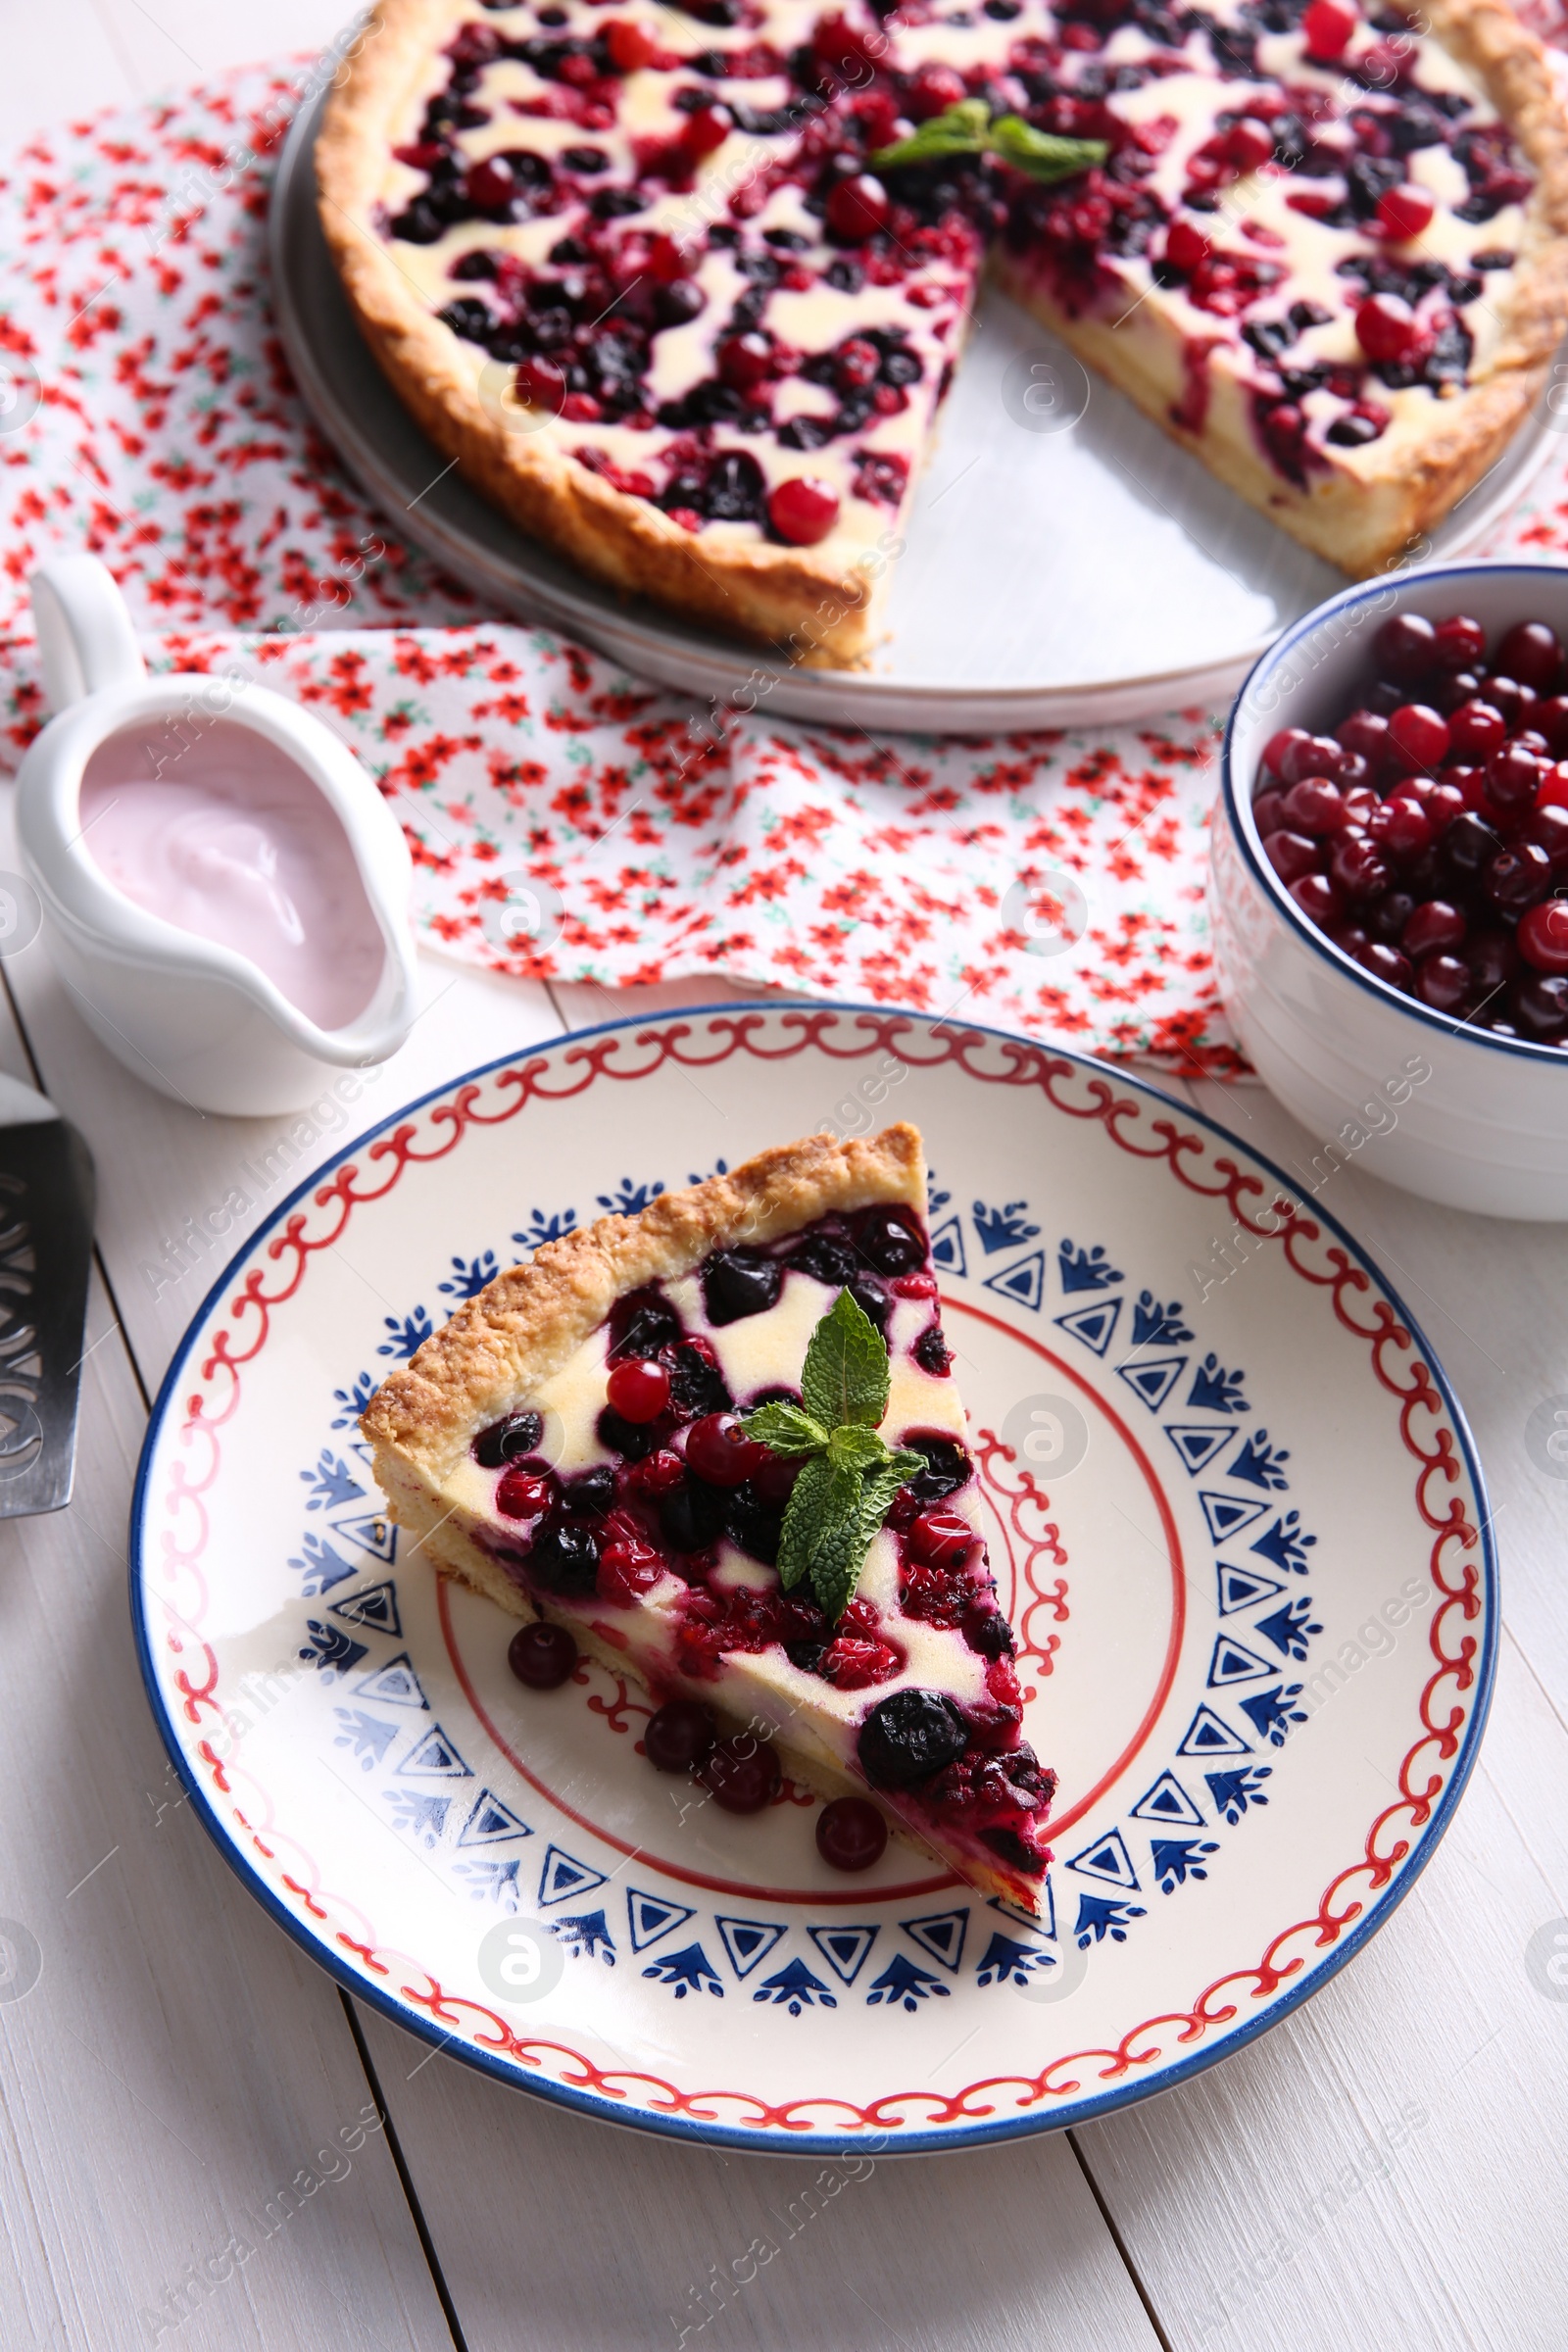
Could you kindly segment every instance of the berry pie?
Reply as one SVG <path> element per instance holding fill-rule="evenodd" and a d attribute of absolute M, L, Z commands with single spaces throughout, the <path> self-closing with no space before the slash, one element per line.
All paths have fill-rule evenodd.
<path fill-rule="evenodd" d="M 1539 393 L 1568 307 L 1568 130 L 1541 46 L 1498 0 L 1428 0 L 1419 32 L 1387 5 L 1366 16 L 1349 0 L 910 0 L 883 15 L 866 0 L 691 0 L 684 9 L 637 0 L 383 0 L 326 113 L 317 151 L 322 221 L 356 314 L 390 379 L 428 434 L 510 516 L 603 580 L 811 663 L 861 660 L 988 254 L 1003 285 L 1246 499 L 1351 573 L 1375 571 L 1445 514 L 1494 462 Z"/>
<path fill-rule="evenodd" d="M 1049 1854 L 1041 1834 L 1056 1781 L 1022 1739 L 1013 1636 L 999 1604 L 980 1530 L 980 1498 L 929 1257 L 921 1138 L 902 1124 L 861 1142 L 816 1136 L 549 1244 L 465 1305 L 374 1396 L 362 1421 L 392 1509 L 434 1562 L 531 1624 L 513 1643 L 518 1678 L 542 1689 L 570 1671 L 572 1643 L 644 1684 L 659 1703 L 645 1745 L 660 1769 L 696 1764 L 719 1803 L 752 1811 L 777 1789 L 779 1766 L 820 1792 L 861 1855 L 873 1857 L 883 1834 L 868 1789 L 902 1832 L 982 1888 L 1037 1912 Z"/>

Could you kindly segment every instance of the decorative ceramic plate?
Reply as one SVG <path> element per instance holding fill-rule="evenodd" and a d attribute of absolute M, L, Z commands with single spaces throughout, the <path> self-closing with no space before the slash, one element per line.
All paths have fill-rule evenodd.
<path fill-rule="evenodd" d="M 986 291 L 913 509 L 888 610 L 889 640 L 864 672 L 790 669 L 600 586 L 516 529 L 454 472 L 403 408 L 359 334 L 319 229 L 312 150 L 325 94 L 297 117 L 280 163 L 269 222 L 278 326 L 298 384 L 329 439 L 372 499 L 488 604 L 552 623 L 644 675 L 723 703 L 760 670 L 774 677 L 764 708 L 784 715 L 850 724 L 939 732 L 1112 723 L 1152 711 L 1226 702 L 1277 632 L 1343 588 L 1345 577 L 1250 509 L 1004 297 Z M 1543 418 L 1532 417 L 1494 467 L 1433 533 L 1422 560 L 1446 561 L 1468 550 L 1517 502 L 1555 439 Z"/>
<path fill-rule="evenodd" d="M 893 2151 L 960 2146 L 1074 2123 L 1169 2086 L 1265 2030 L 1324 1983 L 1388 1916 L 1431 1854 L 1473 1764 L 1491 1686 L 1498 1607 L 1479 1468 L 1445 1377 L 1396 1297 L 1313 1198 L 1212 1124 L 1102 1064 L 993 1032 L 878 1009 L 772 1006 L 677 1013 L 604 1028 L 490 1067 L 386 1121 L 281 1207 L 212 1292 L 181 1346 L 152 1419 L 134 1507 L 131 1586 L 144 1676 L 171 1754 L 210 1831 L 257 1897 L 343 1984 L 458 2058 L 578 2111 L 723 2144 L 811 2150 L 870 2137 Z M 837 1876 L 816 1857 L 813 1797 L 788 1784 L 763 1815 L 737 1820 L 644 1760 L 644 1699 L 597 1664 L 554 1693 L 526 1691 L 507 1669 L 514 1619 L 433 1574 L 381 1514 L 355 1421 L 373 1385 L 499 1267 L 571 1225 L 823 1125 L 858 1133 L 897 1114 L 922 1126 L 933 1165 L 933 1241 L 1035 1746 L 1061 1774 L 1045 1920 L 1012 1915 L 899 1842 L 863 1877 Z"/>

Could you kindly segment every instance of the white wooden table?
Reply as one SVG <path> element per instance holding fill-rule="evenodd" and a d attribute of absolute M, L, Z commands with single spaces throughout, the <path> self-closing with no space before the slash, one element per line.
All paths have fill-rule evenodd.
<path fill-rule="evenodd" d="M 702 2153 L 560 2114 L 437 2056 L 341 1994 L 248 1899 L 181 1802 L 140 1690 L 124 1597 L 126 1507 L 148 1401 L 215 1267 L 160 1286 L 141 1271 L 282 1122 L 206 1120 L 142 1090 L 82 1028 L 37 945 L 0 966 L 0 1065 L 40 1083 L 88 1138 L 99 1169 L 99 1248 L 75 1500 L 57 1517 L 0 1524 L 0 1915 L 36 1938 L 42 1973 L 21 2000 L 0 1984 L 0 2346 L 292 2352 L 675 2349 L 695 2290 L 800 2190 L 801 2162 Z M 1313 2352 L 1329 2342 L 1383 2352 L 1561 2352 L 1568 2339 L 1568 1981 L 1553 1999 L 1531 1941 L 1568 1913 L 1568 1488 L 1529 1453 L 1525 1427 L 1540 1400 L 1568 1391 L 1568 1229 L 1495 1225 L 1408 1200 L 1366 1172 L 1371 1152 L 1336 1175 L 1333 1206 L 1383 1261 L 1441 1349 L 1477 1434 L 1492 1488 L 1507 1612 L 1492 1724 L 1466 1798 L 1435 1860 L 1382 1935 L 1306 2008 L 1199 2081 L 1096 2127 L 972 2154 L 881 2163 L 689 2345 L 1066 2352 Z M 6 0 L 0 138 L 228 63 L 325 38 L 337 0 Z M 487 1058 L 613 1014 L 724 993 L 710 984 L 629 995 L 498 983 L 429 960 L 428 1010 L 368 1100 L 390 1107 Z M 1258 1090 L 1188 1090 L 1258 1148 L 1288 1162 L 1307 1140 Z M 0 806 L 0 869 L 16 862 Z"/>

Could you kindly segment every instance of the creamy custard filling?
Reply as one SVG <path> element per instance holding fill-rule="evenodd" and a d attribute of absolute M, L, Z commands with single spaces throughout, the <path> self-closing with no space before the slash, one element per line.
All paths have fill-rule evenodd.
<path fill-rule="evenodd" d="M 468 1536 L 549 1613 L 578 1621 L 636 1667 L 659 1696 L 698 1696 L 844 1775 L 867 1778 L 897 1810 L 985 1853 L 988 1865 L 1037 1879 L 1049 1859 L 1037 1834 L 1054 1784 L 1022 1740 L 1012 1635 L 996 1602 L 963 1412 L 951 1373 L 925 1238 L 911 1210 L 878 1208 L 824 1220 L 763 1250 L 721 1250 L 691 1274 L 636 1293 L 503 1419 L 481 1431 L 444 1485 L 444 1497 Z M 785 1592 L 774 1562 L 792 1471 L 777 1456 L 760 1460 L 735 1484 L 734 1463 L 714 1462 L 714 1426 L 771 1396 L 795 1396 L 811 1334 L 846 1286 L 882 1331 L 889 1352 L 889 1400 L 881 1435 L 925 1456 L 927 1468 L 900 1492 L 841 1620 L 830 1625 L 807 1586 Z M 933 1770 L 905 1771 L 888 1747 L 908 1718 L 946 1707 L 952 1736 Z M 611 1399 L 615 1369 L 626 1365 L 658 1367 L 665 1402 L 646 1421 L 629 1421 Z"/>
<path fill-rule="evenodd" d="M 1000 239 L 1005 280 L 1051 318 L 1100 319 L 1147 351 L 1145 371 L 1171 384 L 1172 420 L 1196 435 L 1236 422 L 1276 475 L 1300 491 L 1384 435 L 1415 436 L 1439 402 L 1485 375 L 1497 348 L 1532 181 L 1479 87 L 1437 42 L 1342 7 L 1338 55 L 1313 55 L 1300 0 L 1227 0 L 1168 11 L 1158 0 L 990 0 L 970 10 L 913 1 L 882 19 L 856 1 L 826 16 L 808 0 L 701 0 L 691 13 L 635 0 L 550 0 L 507 9 L 453 5 L 450 38 L 416 82 L 380 191 L 382 227 L 405 276 L 451 330 L 491 412 L 697 533 L 815 546 L 853 565 L 896 528 L 956 353 L 988 241 Z M 1054 133 L 1105 142 L 1104 164 L 1052 186 L 973 156 L 870 172 L 871 156 L 965 96 Z M 1238 396 L 1210 404 L 1221 377 Z"/>

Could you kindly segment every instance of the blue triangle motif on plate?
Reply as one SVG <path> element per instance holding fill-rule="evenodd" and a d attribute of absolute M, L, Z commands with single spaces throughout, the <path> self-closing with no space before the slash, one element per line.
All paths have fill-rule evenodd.
<path fill-rule="evenodd" d="M 1216 1639 L 1207 1680 L 1208 1688 L 1219 1689 L 1256 1680 L 1278 1671 L 1276 1667 L 1258 1658 L 1230 1637 L 1222 1634 Z"/>
<path fill-rule="evenodd" d="M 1067 1863 L 1069 1868 L 1086 1876 L 1132 1890 L 1138 1890 L 1140 1884 L 1124 1841 L 1118 1830 L 1113 1829 L 1095 1839 Z"/>
<path fill-rule="evenodd" d="M 840 1981 L 847 1985 L 853 1984 L 870 1952 L 879 1931 L 876 1925 L 835 1925 L 825 1927 L 808 1927 L 807 1932 L 821 1955 Z"/>
<path fill-rule="evenodd" d="M 1189 1359 L 1184 1355 L 1179 1357 L 1129 1362 L 1117 1367 L 1118 1374 L 1152 1410 L 1156 1410 L 1163 1404 L 1180 1378 Z"/>
<path fill-rule="evenodd" d="M 483 1788 L 474 1802 L 457 1841 L 460 1846 L 484 1846 L 532 1835 L 530 1828 L 488 1788 Z"/>
<path fill-rule="evenodd" d="M 407 1653 L 401 1653 L 386 1665 L 364 1676 L 355 1687 L 358 1692 L 384 1702 L 427 1711 L 428 1702 Z"/>
<path fill-rule="evenodd" d="M 398 1532 L 394 1525 L 381 1514 L 336 1521 L 331 1525 L 334 1534 L 369 1551 L 389 1564 L 395 1563 Z"/>
<path fill-rule="evenodd" d="M 1160 1823 L 1203 1827 L 1205 1820 L 1195 1802 L 1172 1773 L 1167 1769 L 1130 1810 L 1133 1818 Z"/>
<path fill-rule="evenodd" d="M 1223 1616 L 1250 1607 L 1254 1601 L 1268 1598 L 1285 1590 L 1282 1584 L 1221 1561 L 1217 1568 L 1219 1592 L 1219 1613 Z"/>
<path fill-rule="evenodd" d="M 349 1623 L 400 1638 L 402 1632 L 394 1582 L 384 1580 L 337 1603 L 328 1605 L 330 1612 Z"/>
<path fill-rule="evenodd" d="M 901 1923 L 905 1930 L 929 1954 L 951 1971 L 956 1972 L 961 1958 L 969 1916 L 967 1907 Z"/>
<path fill-rule="evenodd" d="M 1250 1744 L 1232 1730 L 1205 1704 L 1199 1707 L 1186 1736 L 1177 1750 L 1178 1754 L 1197 1756 L 1239 1755 L 1252 1752 Z"/>
<path fill-rule="evenodd" d="M 1035 1933 L 1054 1939 L 1056 1935 L 1054 1883 L 1049 1871 L 1041 1888 L 1043 1903 L 1043 1917 L 1036 1918 L 1022 1908 L 1012 1904 L 1003 1897 L 995 1896 L 988 1898 L 989 1906 Z"/>
<path fill-rule="evenodd" d="M 984 1286 L 1014 1301 L 1038 1310 L 1042 1301 L 1046 1277 L 1045 1252 L 1037 1250 L 1012 1265 L 986 1279 Z"/>
<path fill-rule="evenodd" d="M 1191 1474 L 1195 1475 L 1212 1462 L 1236 1434 L 1234 1427 L 1167 1424 L 1164 1429 Z"/>
<path fill-rule="evenodd" d="M 1079 1339 L 1098 1356 L 1103 1357 L 1116 1329 L 1122 1302 L 1119 1298 L 1096 1303 L 1054 1318 L 1055 1324 Z"/>
<path fill-rule="evenodd" d="M 727 1954 L 738 1978 L 743 1980 L 770 1953 L 786 1932 L 785 1925 L 715 1916 L 715 1924 Z"/>
<path fill-rule="evenodd" d="M 932 1264 L 941 1271 L 963 1277 L 967 1271 L 961 1224 L 956 1213 L 931 1235 L 930 1253 Z"/>
<path fill-rule="evenodd" d="M 633 1888 L 627 1888 L 627 1905 L 631 1944 L 634 1952 L 640 1951 L 658 1940 L 694 1915 L 693 1907 L 680 1905 Z"/>
<path fill-rule="evenodd" d="M 399 1776 L 466 1778 L 474 1776 L 445 1733 L 436 1725 L 424 1734 L 411 1752 L 396 1769 Z"/>
<path fill-rule="evenodd" d="M 583 1865 L 552 1843 L 548 1848 L 542 1869 L 537 1899 L 540 1906 L 545 1907 L 588 1891 L 606 1883 L 605 1874 Z"/>
<path fill-rule="evenodd" d="M 1216 1493 L 1200 1490 L 1199 1496 L 1212 1540 L 1216 1544 L 1226 1542 L 1252 1524 L 1266 1512 L 1268 1505 Z"/>

